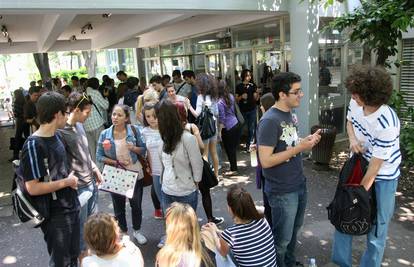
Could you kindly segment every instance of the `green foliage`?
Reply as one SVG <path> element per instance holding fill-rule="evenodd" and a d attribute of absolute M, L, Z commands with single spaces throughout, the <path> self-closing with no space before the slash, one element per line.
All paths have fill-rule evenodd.
<path fill-rule="evenodd" d="M 404 99 L 404 94 L 398 91 L 394 90 L 391 98 L 389 102 L 389 106 L 393 107 L 401 121 L 400 140 L 400 148 L 402 152 L 404 165 L 409 166 L 413 166 L 414 162 L 414 111 L 413 107 L 408 107 L 406 102 Z"/>
<path fill-rule="evenodd" d="M 76 70 L 64 70 L 56 71 L 52 73 L 52 77 L 56 77 L 65 78 L 69 81 L 72 76 L 78 76 L 79 78 L 86 77 L 86 78 L 88 77 L 88 73 L 87 72 L 86 67 L 82 67 Z"/>
<path fill-rule="evenodd" d="M 394 56 L 398 51 L 396 47 L 398 39 L 401 39 L 402 35 L 409 27 L 414 27 L 414 1 L 410 0 L 361 0 L 361 6 L 349 13 L 335 19 L 329 26 L 342 31 L 349 28 L 350 32 L 350 38 L 353 42 L 358 41 L 364 44 L 371 50 L 375 50 L 378 55 L 377 65 L 387 65 L 386 59 L 390 56 Z"/>

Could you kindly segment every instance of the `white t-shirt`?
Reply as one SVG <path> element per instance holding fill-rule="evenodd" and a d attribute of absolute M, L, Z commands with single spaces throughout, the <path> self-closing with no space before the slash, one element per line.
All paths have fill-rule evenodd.
<path fill-rule="evenodd" d="M 158 155 L 160 147 L 164 144 L 161 138 L 160 134 L 158 130 L 151 129 L 150 127 L 145 127 L 142 131 L 141 133 L 143 137 L 149 155 L 151 167 L 152 175 L 153 175 L 161 176 L 162 166 L 160 159 Z"/>
<path fill-rule="evenodd" d="M 82 264 L 83 267 L 143 267 L 144 263 L 142 255 L 138 247 L 137 247 L 130 241 L 124 241 L 124 246 L 116 255 L 109 257 L 107 256 L 101 257 L 94 255 L 88 256 L 83 259 Z"/>
<path fill-rule="evenodd" d="M 401 162 L 401 155 L 399 142 L 400 126 L 400 122 L 394 110 L 387 105 L 383 105 L 375 112 L 365 117 L 363 109 L 355 100 L 351 99 L 348 109 L 347 120 L 352 123 L 356 138 L 360 142 L 361 142 L 365 150 L 363 157 L 369 161 L 372 157 L 385 160 L 384 161 L 375 180 L 392 180 L 398 178 L 400 174 L 399 166 Z"/>

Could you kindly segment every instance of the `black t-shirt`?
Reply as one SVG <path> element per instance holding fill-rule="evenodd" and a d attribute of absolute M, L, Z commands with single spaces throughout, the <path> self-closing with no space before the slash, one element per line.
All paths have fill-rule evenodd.
<path fill-rule="evenodd" d="M 33 102 L 29 100 L 25 103 L 24 108 L 24 118 L 25 120 L 30 119 L 36 118 L 37 114 L 35 102 L 34 104 Z"/>
<path fill-rule="evenodd" d="M 49 171 L 50 180 L 54 181 L 59 180 L 67 177 L 69 173 L 67 162 L 66 153 L 64 146 L 60 139 L 56 135 L 51 137 L 46 137 L 30 136 L 24 144 L 22 151 L 22 155 L 20 163 L 20 171 L 25 181 L 30 181 L 36 179 L 43 182 Z M 69 187 L 67 187 L 60 190 L 56 191 L 56 200 L 53 199 L 52 193 L 48 194 L 50 206 L 50 216 L 61 214 L 65 214 L 79 210 L 79 203 L 76 190 Z M 36 202 L 36 197 L 33 198 Z"/>
<path fill-rule="evenodd" d="M 238 102 L 239 106 L 241 112 L 248 112 L 254 110 L 256 107 L 256 100 L 254 97 L 254 93 L 258 92 L 257 91 L 257 86 L 253 83 L 243 84 L 245 83 L 241 83 L 237 85 L 236 90 L 236 95 L 241 96 L 245 93 L 247 93 L 247 99 L 240 99 L 239 104 Z"/>

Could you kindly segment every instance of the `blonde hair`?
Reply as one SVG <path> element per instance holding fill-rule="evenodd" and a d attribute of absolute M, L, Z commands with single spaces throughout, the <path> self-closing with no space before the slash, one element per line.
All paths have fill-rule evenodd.
<path fill-rule="evenodd" d="M 154 89 L 150 88 L 146 90 L 145 90 L 143 94 L 139 96 L 138 97 L 136 104 L 136 116 L 140 115 L 142 112 L 143 107 L 145 103 L 150 102 L 158 102 L 159 96 L 158 92 Z"/>
<path fill-rule="evenodd" d="M 195 256 L 194 266 L 200 266 L 201 262 L 204 262 L 206 266 L 211 266 L 211 261 L 203 249 L 201 243 L 201 239 L 199 226 L 196 214 L 190 205 L 176 202 L 175 202 L 167 209 L 166 216 L 166 234 L 167 236 L 165 246 L 157 253 L 156 260 L 158 266 L 177 266 L 182 259 L 183 255 L 187 255 L 191 254 Z"/>
<path fill-rule="evenodd" d="M 94 251 L 97 256 L 109 255 L 117 253 L 122 246 L 118 243 L 119 233 L 119 228 L 117 223 L 113 216 L 105 213 L 99 213 L 90 216 L 86 222 L 84 226 L 84 239 L 89 248 Z"/>

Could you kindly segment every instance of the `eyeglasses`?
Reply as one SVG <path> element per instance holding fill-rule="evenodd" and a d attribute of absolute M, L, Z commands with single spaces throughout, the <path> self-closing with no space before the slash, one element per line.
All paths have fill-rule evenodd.
<path fill-rule="evenodd" d="M 299 89 L 294 92 L 290 92 L 289 90 L 288 94 L 292 94 L 298 96 L 296 95 L 300 95 L 304 93 L 302 89 Z"/>
<path fill-rule="evenodd" d="M 75 108 L 75 109 L 79 107 L 79 106 L 82 102 L 84 100 L 88 100 L 86 101 L 90 102 L 89 96 L 87 96 L 84 92 L 80 101 L 79 101 Z"/>

